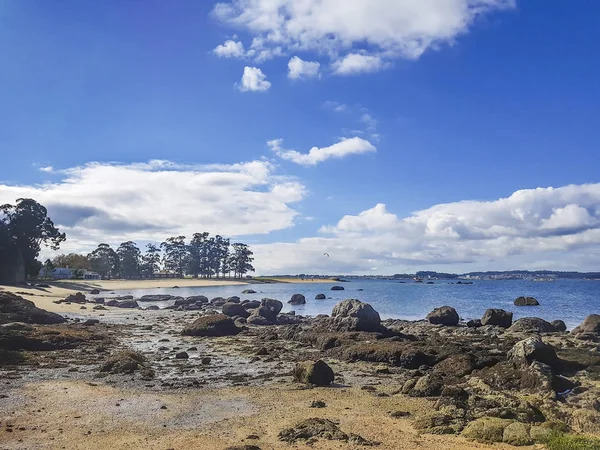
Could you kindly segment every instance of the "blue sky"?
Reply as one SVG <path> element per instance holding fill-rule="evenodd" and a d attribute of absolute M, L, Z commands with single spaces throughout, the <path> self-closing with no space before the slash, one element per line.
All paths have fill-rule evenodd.
<path fill-rule="evenodd" d="M 94 2 L 25 0 L 0 2 L 0 52 L 3 56 L 0 97 L 0 202 L 11 202 L 24 194 L 42 201 L 70 238 L 65 251 L 89 251 L 99 239 L 115 244 L 130 238 L 143 243 L 182 233 L 209 230 L 254 244 L 259 272 L 327 272 L 386 273 L 424 269 L 465 270 L 508 268 L 554 268 L 597 270 L 600 239 L 600 191 L 597 168 L 600 164 L 600 59 L 599 3 L 592 1 L 428 0 L 417 3 L 400 0 L 306 1 L 304 10 L 291 0 L 199 1 Z M 327 148 L 316 160 L 307 154 L 312 147 Z M 295 56 L 301 59 L 293 74 L 288 65 Z"/>

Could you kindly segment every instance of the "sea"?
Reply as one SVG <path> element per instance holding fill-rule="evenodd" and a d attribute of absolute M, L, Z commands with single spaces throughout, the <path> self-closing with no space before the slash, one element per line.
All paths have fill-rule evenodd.
<path fill-rule="evenodd" d="M 463 320 L 480 318 L 487 308 L 500 308 L 514 313 L 514 320 L 524 317 L 539 317 L 549 321 L 560 319 L 564 321 L 570 329 L 580 324 L 587 315 L 594 313 L 600 314 L 600 281 L 574 280 L 558 280 L 550 282 L 538 282 L 522 280 L 476 280 L 471 284 L 456 284 L 455 280 L 437 280 L 430 284 L 408 281 L 401 283 L 397 281 L 360 279 L 338 284 L 344 287 L 344 291 L 331 291 L 332 283 L 288 283 L 203 287 L 162 288 L 117 291 L 119 295 L 132 294 L 136 299 L 146 294 L 168 294 L 184 297 L 203 294 L 209 298 L 238 296 L 242 299 L 259 300 L 265 297 L 277 299 L 284 303 L 283 312 L 295 311 L 299 315 L 314 316 L 321 314 L 330 314 L 335 304 L 345 299 L 354 298 L 370 304 L 378 311 L 382 319 L 390 318 L 410 320 L 421 320 L 436 307 L 448 305 L 455 308 Z M 517 307 L 513 303 L 518 296 L 533 296 L 539 301 L 540 306 Z M 291 305 L 287 303 L 292 295 L 298 293 L 306 296 L 306 305 Z M 163 308 L 174 302 L 139 302 L 143 308 L 153 304 Z M 242 294 L 243 289 L 254 289 L 257 294 Z M 315 296 L 321 293 L 328 297 L 324 300 L 315 300 Z"/>

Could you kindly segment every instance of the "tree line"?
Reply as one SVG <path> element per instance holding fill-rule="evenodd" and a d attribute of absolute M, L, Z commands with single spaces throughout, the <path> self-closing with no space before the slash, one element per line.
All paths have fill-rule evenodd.
<path fill-rule="evenodd" d="M 231 243 L 230 240 L 218 235 L 211 237 L 208 232 L 194 234 L 188 243 L 185 236 L 170 237 L 158 245 L 148 243 L 143 253 L 134 241 L 122 242 L 116 250 L 106 243 L 99 244 L 96 249 L 87 255 L 74 254 L 60 255 L 51 260 L 47 260 L 43 267 L 48 274 L 57 267 L 68 267 L 74 270 L 76 276 L 82 276 L 85 270 L 95 271 L 103 278 L 121 278 L 126 279 L 151 278 L 161 269 L 170 271 L 182 279 L 186 274 L 195 278 L 230 277 L 242 277 L 255 270 L 253 266 L 253 253 L 246 243 Z"/>

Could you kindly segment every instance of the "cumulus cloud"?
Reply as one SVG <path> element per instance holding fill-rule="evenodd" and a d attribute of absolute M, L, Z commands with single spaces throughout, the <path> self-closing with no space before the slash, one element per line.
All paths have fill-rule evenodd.
<path fill-rule="evenodd" d="M 306 61 L 302 60 L 299 56 L 293 56 L 288 63 L 288 77 L 291 79 L 304 79 L 315 78 L 320 76 L 320 62 Z"/>
<path fill-rule="evenodd" d="M 243 73 L 242 77 L 241 82 L 238 86 L 241 91 L 245 92 L 249 91 L 258 92 L 265 92 L 271 87 L 271 83 L 266 80 L 266 76 L 260 68 L 246 66 Z"/>
<path fill-rule="evenodd" d="M 376 148 L 367 140 L 357 137 L 344 139 L 328 147 L 319 148 L 315 147 L 311 148 L 308 154 L 304 154 L 294 150 L 290 150 L 282 148 L 283 140 L 281 139 L 272 140 L 267 142 L 268 146 L 281 158 L 305 166 L 312 166 L 332 158 L 342 158 L 349 155 L 375 152 Z"/>
<path fill-rule="evenodd" d="M 246 54 L 243 43 L 239 41 L 227 40 L 224 44 L 217 46 L 213 51 L 217 56 L 227 58 L 240 58 L 245 56 Z"/>
<path fill-rule="evenodd" d="M 161 241 L 168 236 L 179 235 L 191 236 L 193 232 L 206 231 L 232 237 L 253 234 L 264 234 L 293 226 L 298 213 L 292 206 L 305 196 L 305 187 L 294 179 L 278 176 L 273 165 L 262 160 L 230 165 L 182 165 L 167 161 L 159 160 L 132 164 L 92 163 L 58 172 L 59 181 L 42 185 L 26 186 L 0 185 L 0 204 L 14 203 L 17 198 L 34 198 L 48 208 L 49 215 L 69 238 L 62 250 L 88 251 L 100 242 L 117 244 L 126 240 L 143 241 Z"/>
<path fill-rule="evenodd" d="M 385 67 L 380 60 L 364 58 L 369 57 L 391 60 L 397 58 L 418 59 L 426 50 L 438 48 L 443 44 L 453 44 L 458 36 L 466 33 L 478 17 L 498 11 L 515 7 L 515 0 L 455 0 L 449 1 L 429 0 L 304 0 L 300 2 L 296 0 L 230 0 L 217 3 L 213 10 L 214 17 L 229 26 L 249 32 L 252 38 L 249 53 L 262 60 L 286 54 L 311 51 L 329 56 L 340 65 L 340 73 L 357 73 L 367 67 L 372 71 Z"/>
<path fill-rule="evenodd" d="M 388 65 L 382 60 L 380 56 L 355 53 L 352 53 L 334 62 L 332 65 L 333 72 L 337 75 L 356 75 L 364 73 L 369 73 L 376 72 Z"/>
<path fill-rule="evenodd" d="M 284 273 L 365 273 L 377 266 L 379 272 L 388 273 L 417 270 L 429 267 L 443 270 L 449 266 L 455 270 L 510 269 L 515 268 L 589 270 L 600 264 L 600 184 L 520 190 L 508 197 L 492 201 L 466 201 L 436 205 L 404 217 L 392 214 L 383 203 L 356 215 L 345 215 L 334 225 L 321 227 L 320 236 L 303 238 L 295 242 L 277 243 L 258 246 L 255 250 L 265 272 Z M 331 258 L 322 258 L 323 251 L 329 253 Z"/>

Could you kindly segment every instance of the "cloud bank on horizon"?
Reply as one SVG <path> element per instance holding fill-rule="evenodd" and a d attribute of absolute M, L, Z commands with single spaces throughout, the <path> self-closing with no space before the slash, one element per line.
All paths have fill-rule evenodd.
<path fill-rule="evenodd" d="M 401 218 L 380 204 L 354 215 L 346 215 L 333 225 L 323 224 L 317 234 L 288 242 L 259 243 L 253 245 L 258 273 L 393 273 L 416 267 L 442 267 L 449 265 L 475 269 L 499 263 L 505 268 L 517 261 L 519 267 L 538 269 L 548 265 L 580 269 L 600 261 L 600 183 L 520 190 L 507 197 L 491 201 L 472 200 L 436 205 Z M 59 171 L 42 170 L 58 179 L 39 185 L 0 185 L 0 203 L 14 202 L 16 198 L 31 197 L 46 205 L 53 220 L 69 236 L 61 251 L 88 252 L 102 241 L 117 245 L 124 240 L 159 241 L 174 235 L 190 235 L 197 231 L 207 231 L 233 237 L 258 236 L 293 227 L 302 215 L 296 204 L 307 197 L 309 190 L 301 180 L 279 175 L 276 166 L 265 160 L 228 165 L 182 165 L 162 160 L 136 164 L 92 163 Z M 331 258 L 323 258 L 323 252 L 329 253 Z"/>

